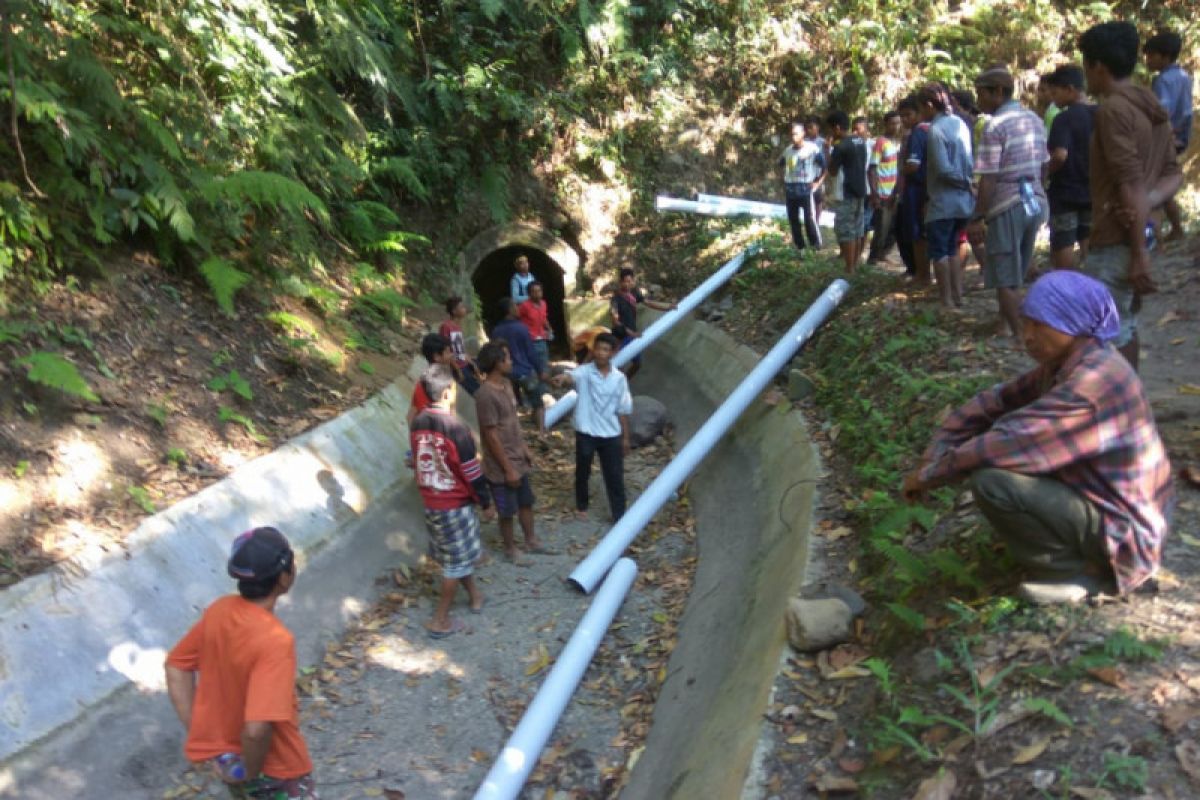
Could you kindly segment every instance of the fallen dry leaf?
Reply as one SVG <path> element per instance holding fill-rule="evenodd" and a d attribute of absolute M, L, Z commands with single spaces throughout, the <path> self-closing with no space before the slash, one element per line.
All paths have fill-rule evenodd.
<path fill-rule="evenodd" d="M 1114 800 L 1113 796 L 1107 790 L 1099 788 L 1077 787 L 1072 787 L 1070 790 L 1071 795 L 1083 798 L 1086 800 Z"/>
<path fill-rule="evenodd" d="M 1193 782 L 1200 787 L 1200 747 L 1195 740 L 1186 740 L 1176 746 L 1175 751 L 1181 767 Z"/>
<path fill-rule="evenodd" d="M 840 769 L 849 774 L 856 774 L 863 771 L 866 766 L 866 762 L 861 759 L 849 757 L 838 759 L 837 763 Z"/>
<path fill-rule="evenodd" d="M 1190 704 L 1186 705 L 1176 705 L 1163 710 L 1161 721 L 1163 726 L 1169 733 L 1176 733 L 1192 720 L 1200 716 L 1200 706 Z"/>
<path fill-rule="evenodd" d="M 821 719 L 832 722 L 836 722 L 838 718 L 837 712 L 835 712 L 823 709 L 812 709 L 811 714 Z"/>
<path fill-rule="evenodd" d="M 900 745 L 896 745 L 877 751 L 872 754 L 872 762 L 876 765 L 884 765 L 894 760 L 903 751 Z"/>
<path fill-rule="evenodd" d="M 1178 311 L 1172 310 L 1164 314 L 1156 323 L 1156 327 L 1162 327 L 1171 322 L 1180 320 L 1182 318 Z"/>
<path fill-rule="evenodd" d="M 952 798 L 957 785 L 956 775 L 950 771 L 944 771 L 922 781 L 911 800 L 948 800 Z"/>
<path fill-rule="evenodd" d="M 1086 670 L 1090 676 L 1106 684 L 1114 687 L 1123 689 L 1127 687 L 1124 673 L 1119 669 L 1115 667 L 1097 667 Z"/>
<path fill-rule="evenodd" d="M 384 795 L 387 800 L 405 800 L 406 796 L 404 791 L 399 789 L 385 788 L 384 791 Z"/>
<path fill-rule="evenodd" d="M 849 536 L 853 533 L 852 529 L 846 526 L 840 526 L 830 530 L 824 534 L 824 537 L 829 540 L 835 540 Z"/>
<path fill-rule="evenodd" d="M 1178 387 L 1178 391 L 1180 394 L 1195 395 L 1200 395 L 1200 386 L 1193 384 L 1183 384 Z"/>
<path fill-rule="evenodd" d="M 826 775 L 819 776 L 812 781 L 812 785 L 818 792 L 833 793 L 846 793 L 857 792 L 859 789 L 857 782 L 852 778 L 841 776 Z"/>
<path fill-rule="evenodd" d="M 1014 765 L 1022 765 L 1027 764 L 1035 760 L 1045 751 L 1051 740 L 1050 736 L 1036 741 L 1020 749 L 1014 756 L 1011 763 Z"/>

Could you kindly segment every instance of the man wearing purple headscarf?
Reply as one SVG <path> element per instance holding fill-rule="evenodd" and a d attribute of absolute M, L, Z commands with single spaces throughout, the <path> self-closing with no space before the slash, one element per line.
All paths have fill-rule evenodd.
<path fill-rule="evenodd" d="M 1014 380 L 983 392 L 951 414 L 934 437 L 919 466 L 905 478 L 902 493 L 908 502 L 919 502 L 929 490 L 968 479 L 976 503 L 1029 576 L 1017 593 L 1033 603 L 1078 602 L 1098 593 L 1132 593 L 1158 570 L 1173 499 L 1170 466 L 1140 380 L 1126 359 L 1108 343 L 1119 334 L 1120 318 L 1107 287 L 1080 272 L 1052 271 L 1033 284 L 1021 307 L 1022 341 L 1039 366 Z"/>

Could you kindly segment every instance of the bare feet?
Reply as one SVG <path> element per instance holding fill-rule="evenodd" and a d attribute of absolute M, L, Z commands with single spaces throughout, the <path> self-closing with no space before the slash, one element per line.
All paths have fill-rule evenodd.
<path fill-rule="evenodd" d="M 581 521 L 587 521 L 589 518 L 587 510 L 577 510 L 574 512 L 576 520 Z"/>

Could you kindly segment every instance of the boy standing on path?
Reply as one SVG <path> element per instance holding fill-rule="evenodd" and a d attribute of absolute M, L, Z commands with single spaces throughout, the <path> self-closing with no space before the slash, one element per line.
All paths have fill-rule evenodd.
<path fill-rule="evenodd" d="M 820 134 L 821 120 L 816 115 L 811 115 L 805 121 L 804 126 L 806 139 L 816 145 L 820 151 L 822 168 L 826 170 L 829 160 L 829 150 L 827 142 Z M 825 173 L 814 189 L 813 198 L 817 222 L 819 227 L 821 215 L 824 209 L 826 193 L 824 185 L 825 179 Z"/>
<path fill-rule="evenodd" d="M 808 245 L 818 249 L 822 246 L 814 194 L 819 190 L 825 174 L 825 161 L 821 147 L 814 142 L 805 139 L 804 124 L 797 120 L 791 127 L 792 144 L 784 151 L 779 160 L 779 164 L 784 167 L 785 199 L 788 219 L 794 245 L 800 250 L 805 249 L 805 233 Z M 803 228 L 800 218 L 803 213 Z"/>
<path fill-rule="evenodd" d="M 1086 259 L 1091 228 L 1092 210 L 1089 180 L 1089 153 L 1095 107 L 1084 102 L 1084 72 L 1078 65 L 1062 65 L 1048 77 L 1053 97 L 1060 110 L 1048 132 L 1047 145 L 1050 157 L 1048 166 L 1049 182 L 1047 192 L 1050 208 L 1050 241 L 1052 266 L 1057 269 L 1076 267 L 1074 247 L 1078 243 L 1080 263 Z"/>
<path fill-rule="evenodd" d="M 613 298 L 610 309 L 613 323 L 612 333 L 618 340 L 622 346 L 629 344 L 632 340 L 641 336 L 637 320 L 637 305 L 644 305 L 655 310 L 666 311 L 673 309 L 674 305 L 650 301 L 637 285 L 636 275 L 632 268 L 625 267 L 619 271 L 619 287 Z M 624 371 L 627 378 L 632 379 L 640 369 L 641 359 L 640 355 L 625 365 Z"/>
<path fill-rule="evenodd" d="M 1174 137 L 1167 112 L 1153 93 L 1132 83 L 1131 76 L 1137 64 L 1138 34 L 1131 22 L 1112 22 L 1095 25 L 1079 38 L 1088 91 L 1102 100 L 1095 113 L 1089 165 L 1094 224 L 1087 261 L 1082 265 L 1085 272 L 1108 286 L 1120 315 L 1120 331 L 1113 341 L 1136 371 L 1139 352 L 1137 321 L 1141 295 L 1155 292 L 1144 231 L 1151 205 L 1151 191 L 1161 203 L 1172 196 L 1182 181 L 1182 173 L 1176 159 Z"/>
<path fill-rule="evenodd" d="M 293 635 L 273 613 L 277 602 L 294 585 L 296 574 L 294 554 L 285 536 L 274 528 L 261 526 L 235 538 L 226 572 L 238 582 L 238 594 L 217 599 L 167 656 L 165 667 L 168 696 L 188 733 L 184 753 L 192 762 L 207 762 L 227 786 L 233 798 L 272 800 L 317 799 L 310 756 L 300 731 L 296 690 L 297 660 Z"/>
<path fill-rule="evenodd" d="M 452 296 L 445 301 L 445 307 L 449 317 L 441 323 L 438 333 L 449 342 L 453 351 L 455 366 L 458 372 L 457 378 L 464 389 L 473 396 L 479 385 L 479 377 L 477 368 L 472 360 L 467 355 L 461 321 L 468 315 L 468 309 L 464 300 L 458 296 Z"/>
<path fill-rule="evenodd" d="M 884 117 L 884 135 L 877 137 L 871 152 L 868 174 L 871 194 L 870 202 L 875 211 L 874 225 L 869 254 L 868 263 L 878 263 L 885 258 L 895 241 L 895 213 L 897 197 L 896 192 L 902 123 L 898 111 L 888 111 Z"/>
<path fill-rule="evenodd" d="M 527 256 L 519 255 L 514 262 L 515 272 L 510 281 L 510 297 L 514 304 L 519 305 L 529 299 L 529 285 L 534 282 L 535 278 L 530 271 L 530 264 Z"/>
<path fill-rule="evenodd" d="M 423 337 L 421 344 L 422 355 L 430 366 L 442 364 L 451 367 L 452 374 L 454 360 L 452 346 L 439 334 L 431 333 Z M 423 381 L 418 380 L 414 386 L 410 402 L 410 406 L 407 417 L 407 423 L 410 429 L 414 420 L 417 415 L 433 404 L 434 400 L 426 392 Z"/>
<path fill-rule="evenodd" d="M 516 307 L 511 298 L 501 298 L 500 309 L 504 319 L 493 328 L 492 339 L 505 342 L 511 358 L 511 378 L 521 392 L 527 405 L 533 409 L 539 432 L 544 418 L 543 394 L 545 374 L 541 369 L 533 341 L 528 329 L 518 318 Z M 481 359 L 478 364 L 483 369 Z"/>
<path fill-rule="evenodd" d="M 922 87 L 917 96 L 922 118 L 930 124 L 927 152 L 928 168 L 927 177 L 928 197 L 925 222 L 929 259 L 934 269 L 943 308 L 952 309 L 961 305 L 963 292 L 963 267 L 959 252 L 959 236 L 974 208 L 972 192 L 971 134 L 969 128 L 954 112 L 953 102 L 945 87 L 935 83 Z"/>
<path fill-rule="evenodd" d="M 518 317 L 528 330 L 532 340 L 537 372 L 544 377 L 549 372 L 549 342 L 553 336 L 548 320 L 548 306 L 543 297 L 543 286 L 539 281 L 533 281 L 529 286 L 529 299 L 518 306 Z"/>
<path fill-rule="evenodd" d="M 1147 68 L 1158 73 L 1152 81 L 1152 90 L 1167 111 L 1173 135 L 1176 157 L 1182 155 L 1188 148 L 1193 115 L 1192 96 L 1192 76 L 1182 69 L 1177 62 L 1182 48 L 1182 40 L 1178 33 L 1164 31 L 1150 38 L 1145 45 L 1145 57 Z M 1172 198 L 1165 203 L 1165 213 L 1173 229 L 1164 241 L 1175 241 L 1183 237 L 1182 212 L 1177 202 Z"/>
<path fill-rule="evenodd" d="M 441 567 L 442 577 L 437 605 L 427 629 L 431 638 L 441 639 L 466 629 L 461 620 L 451 618 L 449 611 L 459 584 L 468 592 L 471 613 L 480 613 L 484 603 L 473 576 L 474 567 L 482 553 L 479 522 L 473 506 L 478 502 L 484 510 L 484 518 L 489 519 L 496 514 L 490 507 L 487 483 L 477 458 L 474 440 L 470 431 L 455 415 L 456 385 L 452 371 L 447 365 L 433 364 L 423 373 L 420 380 L 432 402 L 410 425 L 410 444 L 414 457 L 416 482 L 422 497 L 431 559 Z"/>
<path fill-rule="evenodd" d="M 840 196 L 835 205 L 835 230 L 847 274 L 853 274 L 859 258 L 864 228 L 864 209 L 868 190 L 866 175 L 868 158 L 865 143 L 861 137 L 850 132 L 850 119 L 844 111 L 833 111 L 825 118 L 836 143 L 830 151 L 829 174 L 836 178 L 840 177 Z"/>
<path fill-rule="evenodd" d="M 903 122 L 909 131 L 900 158 L 901 171 L 897 220 L 897 239 L 906 267 L 906 273 L 912 277 L 915 284 L 922 286 L 930 284 L 930 273 L 924 225 L 926 190 L 926 157 L 929 123 L 920 121 L 916 97 L 905 97 L 898 106 Z"/>
<path fill-rule="evenodd" d="M 986 263 L 983 267 L 985 287 L 996 289 L 1001 322 L 998 335 L 1010 334 L 1016 342 L 1020 337 L 1020 292 L 1031 264 L 1037 232 L 1048 216 L 1048 205 L 1042 183 L 1042 166 L 1048 159 L 1043 121 L 1035 113 L 1022 107 L 1014 98 L 1014 82 L 1011 74 L 1005 67 L 993 67 L 976 77 L 976 93 L 981 111 L 993 115 L 986 123 L 973 167 L 980 178 L 974 215 L 968 228 L 971 239 L 986 238 Z"/>
<path fill-rule="evenodd" d="M 513 518 L 518 517 L 524 537 L 525 550 L 530 553 L 550 554 L 535 534 L 533 507 L 535 500 L 529 478 L 532 467 L 532 457 L 521 431 L 516 411 L 517 403 L 509 376 L 513 368 L 513 362 L 507 346 L 503 341 L 492 341 L 483 346 L 478 356 L 478 364 L 486 377 L 475 397 L 476 409 L 484 451 L 483 470 L 494 498 L 506 557 L 513 564 L 522 565 L 515 542 Z"/>
<path fill-rule="evenodd" d="M 623 474 L 623 459 L 630 451 L 628 418 L 632 411 L 632 401 L 626 377 L 618 370 L 612 368 L 610 362 L 617 349 L 617 339 L 610 334 L 600 334 L 592 344 L 592 361 L 555 378 L 558 386 L 573 384 L 579 396 L 574 411 L 574 425 L 576 432 L 576 457 L 575 480 L 576 514 L 579 519 L 586 519 L 589 502 L 589 480 L 593 456 L 598 454 L 610 509 L 614 524 L 625 513 L 626 495 Z"/>

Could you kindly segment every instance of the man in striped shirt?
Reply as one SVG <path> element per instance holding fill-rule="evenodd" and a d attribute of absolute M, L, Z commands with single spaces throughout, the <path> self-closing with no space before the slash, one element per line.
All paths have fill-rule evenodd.
<path fill-rule="evenodd" d="M 889 111 L 884 117 L 884 135 L 876 138 L 871 153 L 868 174 L 871 190 L 870 203 L 876 210 L 868 262 L 877 263 L 883 260 L 895 242 L 894 216 L 896 207 L 896 190 L 902 129 L 900 114 L 896 111 Z"/>
<path fill-rule="evenodd" d="M 980 110 L 992 115 L 985 126 L 975 158 L 975 173 L 980 176 L 975 212 L 968 227 L 968 237 L 977 241 L 986 237 L 986 263 L 983 267 L 985 287 L 996 289 L 1001 321 L 1000 335 L 1020 336 L 1019 293 L 1032 262 L 1036 234 L 1048 217 L 1048 204 L 1042 184 L 1043 165 L 1049 160 L 1044 124 L 1035 113 L 1022 107 L 1014 98 L 1014 80 L 1007 68 L 997 67 L 981 72 L 975 83 Z"/>
<path fill-rule="evenodd" d="M 1101 592 L 1133 592 L 1158 570 L 1174 497 L 1170 466 L 1141 382 L 1127 361 L 1108 343 L 1119 333 L 1119 315 L 1106 286 L 1076 271 L 1060 270 L 1046 274 L 1032 286 L 1021 308 L 1024 345 L 1039 367 L 1006 384 L 984 391 L 950 415 L 935 435 L 919 467 L 906 477 L 902 491 L 907 501 L 919 502 L 928 490 L 969 479 L 977 506 L 1033 580 L 1022 584 L 1018 593 L 1032 602 L 1076 602 Z"/>

